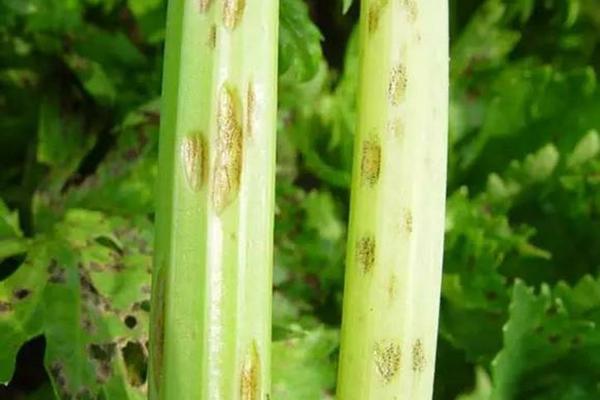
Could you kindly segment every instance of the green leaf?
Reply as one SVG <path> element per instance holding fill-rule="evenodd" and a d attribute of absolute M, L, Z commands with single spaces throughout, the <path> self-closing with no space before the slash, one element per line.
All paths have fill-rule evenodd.
<path fill-rule="evenodd" d="M 519 280 L 515 283 L 510 309 L 510 317 L 504 329 L 504 347 L 492 364 L 492 371 L 494 379 L 493 399 L 509 400 L 519 398 L 553 399 L 582 398 L 583 393 L 590 398 L 596 398 L 600 393 L 597 385 L 591 383 L 595 381 L 594 372 L 600 363 L 600 357 L 596 356 L 600 345 L 600 333 L 597 328 L 600 314 L 600 283 L 586 276 L 574 289 L 561 282 L 554 290 L 544 284 L 538 294 Z M 567 393 L 580 393 L 574 397 L 566 397 Z"/>
<path fill-rule="evenodd" d="M 352 6 L 353 0 L 343 0 L 343 11 L 344 15 L 350 8 Z"/>
<path fill-rule="evenodd" d="M 314 77 L 323 61 L 323 57 L 320 42 L 322 37 L 318 29 L 310 19 L 307 7 L 303 0 L 283 0 L 280 4 L 280 26 L 279 49 L 279 74 L 291 75 L 300 81 L 306 81 Z"/>
<path fill-rule="evenodd" d="M 274 399 L 283 399 L 296 400 L 333 398 L 333 392 L 335 380 L 334 351 L 338 345 L 338 336 L 336 331 L 321 328 L 311 331 L 296 331 L 295 337 L 282 341 L 274 342 L 272 351 L 273 357 L 272 365 L 273 377 L 272 390 Z"/>
<path fill-rule="evenodd" d="M 147 352 L 146 346 L 150 287 L 151 246 L 150 221 L 142 219 L 133 221 L 117 218 L 108 218 L 99 213 L 82 210 L 71 210 L 50 234 L 37 237 L 25 263 L 0 286 L 0 342 L 7 344 L 0 357 L 0 382 L 9 382 L 14 368 L 15 357 L 21 345 L 36 335 L 43 334 L 46 339 L 45 365 L 57 395 L 63 400 L 77 396 L 83 398 L 94 398 L 101 393 L 106 400 L 145 399 L 144 389 Z"/>

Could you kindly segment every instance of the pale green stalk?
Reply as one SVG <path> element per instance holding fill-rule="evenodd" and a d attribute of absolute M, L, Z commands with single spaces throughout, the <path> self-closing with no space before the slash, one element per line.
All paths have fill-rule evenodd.
<path fill-rule="evenodd" d="M 270 384 L 271 286 L 275 156 L 278 0 L 170 0 L 168 11 L 160 144 L 155 261 L 153 284 L 149 393 L 151 400 L 251 400 L 268 398 Z"/>
<path fill-rule="evenodd" d="M 359 115 L 356 139 L 344 302 L 338 389 L 338 400 L 431 400 L 435 361 L 443 244 L 446 172 L 448 89 L 448 6 L 446 0 L 363 0 L 361 5 Z"/>

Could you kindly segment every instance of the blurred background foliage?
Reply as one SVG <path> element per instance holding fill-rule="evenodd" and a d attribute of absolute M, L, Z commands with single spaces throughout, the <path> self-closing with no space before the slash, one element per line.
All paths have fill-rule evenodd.
<path fill-rule="evenodd" d="M 153 209 L 155 186 L 165 0 L 0 0 L 0 381 L 1 399 L 143 399 L 145 394 Z M 586 400 L 600 398 L 600 96 L 597 79 L 600 62 L 600 3 L 595 0 L 451 0 L 451 72 L 449 181 L 445 260 L 435 399 L 483 400 L 492 399 Z M 274 304 L 273 398 L 291 400 L 333 398 L 343 282 L 343 268 L 358 67 L 356 28 L 358 5 L 342 16 L 342 0 L 281 0 L 280 75 Z"/>

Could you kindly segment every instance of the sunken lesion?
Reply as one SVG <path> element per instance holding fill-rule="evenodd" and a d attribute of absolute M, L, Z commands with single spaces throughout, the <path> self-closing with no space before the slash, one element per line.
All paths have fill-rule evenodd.
<path fill-rule="evenodd" d="M 198 4 L 200 13 L 204 13 L 207 12 L 212 4 L 213 1 L 211 0 L 198 0 Z"/>
<path fill-rule="evenodd" d="M 374 357 L 375 369 L 378 374 L 385 384 L 390 383 L 400 370 L 401 364 L 401 350 L 400 345 L 392 341 L 383 341 L 375 344 L 374 353 Z"/>
<path fill-rule="evenodd" d="M 378 29 L 380 24 L 380 20 L 383 12 L 390 0 L 377 0 L 372 2 L 368 10 L 367 20 L 368 24 L 368 30 L 371 34 L 375 33 Z"/>
<path fill-rule="evenodd" d="M 240 23 L 243 18 L 246 0 L 223 0 L 223 22 L 226 28 L 230 30 L 234 30 Z"/>
<path fill-rule="evenodd" d="M 361 175 L 363 184 L 370 186 L 374 186 L 379 180 L 381 169 L 381 146 L 376 139 L 364 141 L 362 146 L 361 167 Z"/>
<path fill-rule="evenodd" d="M 417 339 L 412 347 L 412 368 L 413 372 L 417 373 L 421 373 L 425 370 L 426 364 L 426 360 L 424 347 L 423 343 L 421 339 Z"/>
<path fill-rule="evenodd" d="M 364 274 L 370 272 L 373 268 L 375 263 L 376 253 L 376 243 L 374 237 L 368 235 L 362 237 L 358 239 L 356 246 L 356 259 L 361 268 Z"/>
<path fill-rule="evenodd" d="M 405 97 L 408 82 L 406 65 L 402 64 L 397 64 L 392 70 L 390 74 L 389 82 L 388 87 L 388 96 L 390 101 L 392 105 L 396 106 L 402 103 Z"/>
<path fill-rule="evenodd" d="M 182 139 L 181 150 L 181 154 L 187 185 L 194 191 L 200 191 L 205 184 L 207 173 L 207 144 L 202 133 L 200 132 L 194 132 Z"/>
<path fill-rule="evenodd" d="M 212 182 L 212 201 L 215 211 L 219 214 L 236 199 L 239 191 L 242 168 L 243 135 L 240 120 L 239 103 L 238 94 L 235 88 L 225 83 L 221 88 L 218 101 L 217 120 L 217 150 L 214 164 Z"/>
<path fill-rule="evenodd" d="M 240 400 L 260 400 L 260 357 L 257 344 L 253 341 L 244 358 L 241 372 L 240 385 Z"/>

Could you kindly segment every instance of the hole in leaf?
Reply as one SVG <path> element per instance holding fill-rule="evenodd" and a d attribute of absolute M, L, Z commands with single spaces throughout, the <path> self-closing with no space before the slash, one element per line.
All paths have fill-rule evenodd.
<path fill-rule="evenodd" d="M 137 324 L 137 320 L 134 316 L 130 315 L 127 315 L 124 321 L 126 326 L 130 329 L 134 329 L 135 328 Z"/>
<path fill-rule="evenodd" d="M 126 346 L 122 350 L 123 358 L 125 362 L 127 373 L 128 382 L 133 386 L 137 387 L 141 386 L 145 383 L 147 375 L 147 360 L 143 345 L 137 342 L 128 342 Z"/>

